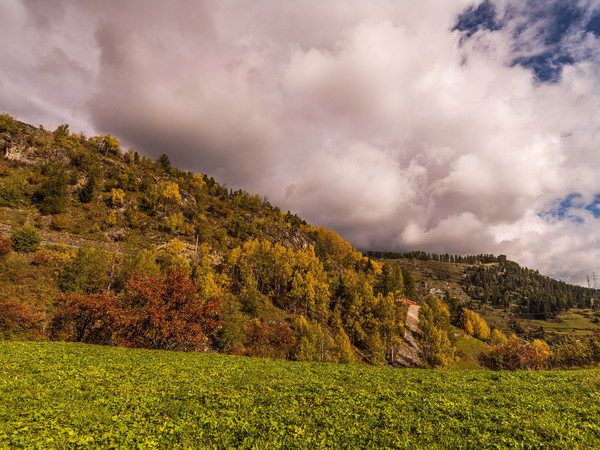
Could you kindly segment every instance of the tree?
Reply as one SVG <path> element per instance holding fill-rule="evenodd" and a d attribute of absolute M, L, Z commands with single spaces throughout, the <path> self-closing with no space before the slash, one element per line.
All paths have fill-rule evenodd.
<path fill-rule="evenodd" d="M 45 177 L 34 193 L 34 200 L 37 204 L 38 208 L 42 214 L 61 214 L 66 206 L 68 191 L 67 187 L 68 183 L 68 174 L 62 165 L 57 162 L 48 162 L 42 168 L 42 173 Z"/>
<path fill-rule="evenodd" d="M 77 250 L 76 256 L 63 267 L 59 275 L 59 286 L 64 292 L 80 294 L 87 294 L 98 293 L 107 288 L 108 280 L 108 276 L 107 272 L 108 266 L 107 253 L 101 249 L 94 249 L 90 247 L 82 247 Z"/>
<path fill-rule="evenodd" d="M 110 202 L 111 206 L 116 207 L 122 206 L 124 202 L 125 196 L 125 192 L 121 189 L 116 188 L 118 189 L 113 188 L 112 190 L 111 188 L 110 198 Z"/>
<path fill-rule="evenodd" d="M 12 233 L 10 239 L 12 244 L 12 248 L 16 251 L 21 252 L 34 252 L 38 250 L 40 246 L 41 242 L 41 238 L 39 234 L 36 229 L 30 226 L 26 226 Z"/>
<path fill-rule="evenodd" d="M 488 340 L 490 337 L 490 329 L 483 318 L 473 311 L 467 309 L 463 309 L 462 314 L 462 326 L 466 333 L 478 339 L 483 340 Z"/>
<path fill-rule="evenodd" d="M 508 342 L 508 338 L 499 330 L 495 328 L 494 328 L 491 333 L 490 337 L 490 341 L 492 345 L 502 345 Z"/>
<path fill-rule="evenodd" d="M 168 183 L 161 193 L 161 198 L 168 210 L 168 212 L 171 212 L 173 208 L 181 202 L 182 198 L 179 188 L 179 186 L 176 182 Z"/>
<path fill-rule="evenodd" d="M 93 148 L 95 148 L 98 153 L 103 153 L 105 156 L 109 154 L 119 155 L 121 151 L 120 144 L 117 138 L 113 137 L 109 135 L 102 135 L 98 136 L 95 136 L 89 139 L 89 142 Z"/>
<path fill-rule="evenodd" d="M 63 295 L 56 300 L 55 304 L 57 311 L 50 324 L 50 338 L 57 340 L 61 340 L 90 343 L 90 344 L 109 345 L 113 342 L 113 334 L 117 324 L 119 311 L 116 306 L 116 298 L 106 294 L 94 294 L 90 295 L 71 294 Z"/>
<path fill-rule="evenodd" d="M 352 364 L 355 359 L 351 344 L 349 339 L 346 333 L 342 328 L 338 328 L 335 338 L 334 342 L 335 354 L 337 362 L 344 364 Z"/>
<path fill-rule="evenodd" d="M 196 287 L 190 279 L 186 271 L 176 268 L 158 276 L 145 276 L 141 274 L 134 274 L 119 298 L 119 302 L 122 313 L 116 336 L 117 341 L 126 346 L 156 349 L 193 351 L 206 350 L 210 336 L 219 327 L 220 299 L 203 299 L 198 295 Z"/>
<path fill-rule="evenodd" d="M 170 174 L 172 169 L 172 165 L 169 156 L 163 153 L 159 157 L 156 163 L 159 168 L 164 172 L 167 174 Z"/>
<path fill-rule="evenodd" d="M 407 269 L 403 268 L 401 269 L 404 285 L 404 290 L 405 296 L 409 299 L 413 300 L 415 298 L 415 294 L 414 281 L 411 274 L 410 273 Z"/>
<path fill-rule="evenodd" d="M 85 184 L 81 188 L 78 192 L 78 197 L 81 203 L 90 203 L 93 199 L 95 189 L 96 185 L 96 181 L 94 177 L 89 177 Z"/>
<path fill-rule="evenodd" d="M 16 171 L 14 171 L 9 173 L 7 177 L 0 181 L 0 206 L 16 207 L 20 205 L 29 191 L 29 185 L 27 180 L 23 173 Z"/>
<path fill-rule="evenodd" d="M 42 314 L 34 312 L 30 307 L 25 304 L 7 301 L 0 301 L 0 338 L 4 339 L 25 338 L 30 339 L 39 337 L 42 333 L 44 318 Z"/>

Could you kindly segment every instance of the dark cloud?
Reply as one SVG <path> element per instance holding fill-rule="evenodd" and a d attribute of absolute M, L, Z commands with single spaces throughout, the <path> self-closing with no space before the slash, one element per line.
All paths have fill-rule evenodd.
<path fill-rule="evenodd" d="M 70 2 L 57 0 L 0 3 L 0 38 L 12 44 L 0 47 L 0 107 L 23 120 L 52 127 L 65 122 L 88 133 L 110 133 L 153 159 L 164 152 L 182 169 L 209 173 L 231 187 L 267 195 L 272 203 L 300 214 L 309 221 L 335 229 L 359 248 L 414 249 L 454 253 L 499 252 L 544 272 L 581 282 L 583 273 L 593 271 L 600 252 L 597 219 L 599 155 L 590 150 L 600 146 L 596 114 L 600 106 L 600 45 L 596 28 L 599 10 L 593 2 L 523 2 L 515 0 L 394 2 L 389 0 L 324 2 L 260 0 L 250 4 L 232 0 L 214 0 Z M 583 206 L 561 204 L 572 192 L 580 196 Z"/>

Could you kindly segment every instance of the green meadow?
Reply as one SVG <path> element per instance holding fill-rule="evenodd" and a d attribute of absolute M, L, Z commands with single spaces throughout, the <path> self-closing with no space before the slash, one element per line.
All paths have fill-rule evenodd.
<path fill-rule="evenodd" d="M 439 371 L 291 362 L 210 354 L 139 350 L 78 344 L 38 342 L 2 342 L 0 351 L 0 448 L 382 448 L 598 448 L 600 444 L 600 369 L 535 372 Z"/>

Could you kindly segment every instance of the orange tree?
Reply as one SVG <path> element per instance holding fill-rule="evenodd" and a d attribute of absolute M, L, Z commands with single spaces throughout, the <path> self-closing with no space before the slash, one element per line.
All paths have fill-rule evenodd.
<path fill-rule="evenodd" d="M 216 297 L 203 302 L 196 287 L 184 270 L 173 269 L 164 274 L 152 275 L 134 274 L 125 288 L 120 298 L 121 317 L 116 335 L 116 342 L 126 346 L 159 349 L 192 351 L 203 350 L 208 346 L 208 337 L 219 325 L 219 314 L 220 302 Z"/>

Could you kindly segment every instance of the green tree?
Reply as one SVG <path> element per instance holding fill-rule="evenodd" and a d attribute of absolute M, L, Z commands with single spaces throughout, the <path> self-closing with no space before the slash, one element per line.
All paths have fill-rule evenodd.
<path fill-rule="evenodd" d="M 404 292 L 405 296 L 409 299 L 414 300 L 416 294 L 415 292 L 414 281 L 412 276 L 408 270 L 404 268 L 401 269 L 404 286 Z"/>
<path fill-rule="evenodd" d="M 44 214 L 58 214 L 62 213 L 66 205 L 68 192 L 68 173 L 60 163 L 56 162 L 50 162 L 43 165 L 41 171 L 44 176 L 43 180 L 34 193 L 34 200 L 37 204 L 39 210 Z"/>
<path fill-rule="evenodd" d="M 36 229 L 30 226 L 26 226 L 21 229 L 16 231 L 12 233 L 10 239 L 14 250 L 20 252 L 34 252 L 38 250 L 40 246 L 41 242 L 41 238 L 39 234 Z"/>
<path fill-rule="evenodd" d="M 169 156 L 163 153 L 159 157 L 156 163 L 156 164 L 161 170 L 167 174 L 170 174 L 172 169 L 172 165 Z"/>
<path fill-rule="evenodd" d="M 59 275 L 59 286 L 64 292 L 80 294 L 87 294 L 98 293 L 106 289 L 108 282 L 108 255 L 103 249 L 94 249 L 90 247 L 80 247 L 75 257 L 64 266 Z"/>
<path fill-rule="evenodd" d="M 19 206 L 29 191 L 29 185 L 26 178 L 22 172 L 18 171 L 11 171 L 7 177 L 0 181 L 0 206 L 15 207 Z"/>

